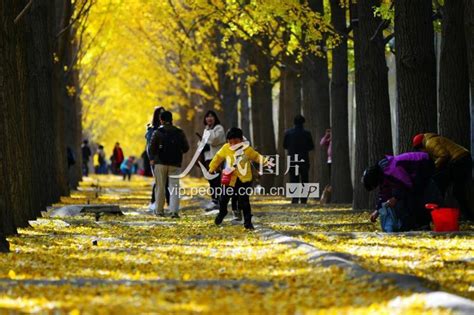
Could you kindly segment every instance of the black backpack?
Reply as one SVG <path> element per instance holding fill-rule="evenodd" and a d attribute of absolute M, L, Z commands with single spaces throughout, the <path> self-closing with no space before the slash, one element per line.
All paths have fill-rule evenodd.
<path fill-rule="evenodd" d="M 160 134 L 159 140 L 158 155 L 159 158 L 162 163 L 168 165 L 172 165 L 181 162 L 182 158 L 182 146 L 181 133 L 179 129 L 172 128 L 168 130 L 164 128 L 158 128 L 157 130 Z"/>

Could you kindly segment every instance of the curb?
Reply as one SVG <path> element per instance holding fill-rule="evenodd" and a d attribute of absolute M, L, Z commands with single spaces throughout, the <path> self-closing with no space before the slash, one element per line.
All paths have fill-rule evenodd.
<path fill-rule="evenodd" d="M 313 265 L 322 267 L 337 266 L 346 270 L 351 277 L 367 277 L 371 280 L 393 280 L 396 286 L 402 289 L 408 289 L 412 290 L 416 293 L 424 293 L 422 297 L 425 303 L 428 308 L 445 308 L 453 311 L 457 314 L 469 315 L 474 313 L 474 301 L 449 293 L 441 291 L 435 291 L 426 287 L 426 280 L 419 277 L 394 273 L 381 273 L 369 271 L 358 264 L 355 260 L 355 256 L 336 252 L 323 251 L 309 244 L 273 230 L 259 225 L 255 229 L 264 239 L 278 244 L 282 244 L 302 250 L 308 257 L 308 261 Z M 391 307 L 398 308 L 403 306 L 402 300 L 394 299 L 388 303 Z"/>

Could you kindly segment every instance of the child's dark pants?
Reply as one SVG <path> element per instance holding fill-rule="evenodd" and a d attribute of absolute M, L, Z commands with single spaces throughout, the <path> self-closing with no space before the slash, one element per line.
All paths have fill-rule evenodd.
<path fill-rule="evenodd" d="M 251 182 L 242 183 L 238 178 L 234 187 L 227 186 L 221 187 L 223 188 L 223 192 L 220 197 L 220 205 L 219 216 L 224 217 L 228 214 L 227 207 L 228 203 L 234 195 L 237 199 L 238 207 L 242 210 L 244 219 L 244 223 L 251 223 L 251 208 L 249 198 L 250 191 L 249 191 L 252 184 Z"/>

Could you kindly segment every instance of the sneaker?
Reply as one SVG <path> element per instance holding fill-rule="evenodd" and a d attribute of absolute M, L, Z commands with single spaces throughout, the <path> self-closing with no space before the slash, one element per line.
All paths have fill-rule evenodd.
<path fill-rule="evenodd" d="M 219 204 L 213 201 L 209 202 L 205 207 L 205 211 L 211 211 L 219 209 Z"/>
<path fill-rule="evenodd" d="M 178 213 L 172 213 L 171 218 L 177 219 L 181 218 L 180 217 Z"/>
<path fill-rule="evenodd" d="M 244 223 L 244 228 L 248 230 L 253 230 L 255 229 L 252 223 L 250 222 L 246 223 Z"/>
<path fill-rule="evenodd" d="M 216 217 L 214 222 L 215 222 L 216 225 L 218 225 L 222 224 L 223 220 L 224 219 L 226 215 L 222 215 L 219 213 Z"/>
<path fill-rule="evenodd" d="M 234 220 L 241 221 L 242 221 L 242 213 L 239 211 L 234 211 L 233 210 Z"/>
<path fill-rule="evenodd" d="M 151 211 L 155 211 L 156 209 L 156 202 L 154 203 L 150 203 L 148 209 Z"/>
<path fill-rule="evenodd" d="M 165 217 L 165 215 L 164 211 L 162 212 L 156 212 L 156 216 L 161 217 Z"/>

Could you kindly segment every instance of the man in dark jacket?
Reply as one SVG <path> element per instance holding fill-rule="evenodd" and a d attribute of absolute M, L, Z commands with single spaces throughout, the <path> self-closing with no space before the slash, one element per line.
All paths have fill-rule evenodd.
<path fill-rule="evenodd" d="M 156 183 L 156 189 L 155 194 L 157 201 L 156 210 L 156 214 L 160 216 L 164 216 L 164 206 L 166 189 L 168 188 L 170 192 L 170 200 L 169 207 L 173 218 L 179 218 L 178 212 L 179 210 L 179 178 L 173 176 L 179 175 L 183 156 L 189 149 L 189 145 L 183 130 L 172 125 L 172 116 L 171 112 L 165 111 L 160 114 L 161 125 L 153 134 L 151 140 L 149 149 L 150 157 L 150 163 L 154 168 L 154 172 Z M 166 187 L 167 180 L 169 180 L 169 187 Z"/>
<path fill-rule="evenodd" d="M 301 115 L 297 115 L 294 119 L 295 126 L 285 132 L 283 146 L 291 160 L 292 161 L 302 161 L 300 162 L 295 162 L 293 166 L 296 166 L 290 168 L 290 183 L 307 183 L 310 164 L 309 161 L 309 151 L 314 150 L 314 144 L 312 136 L 310 132 L 304 129 L 305 118 Z M 307 202 L 307 198 L 293 198 L 291 202 L 297 204 L 300 200 L 303 205 Z M 298 175 L 296 170 L 298 166 Z"/>

